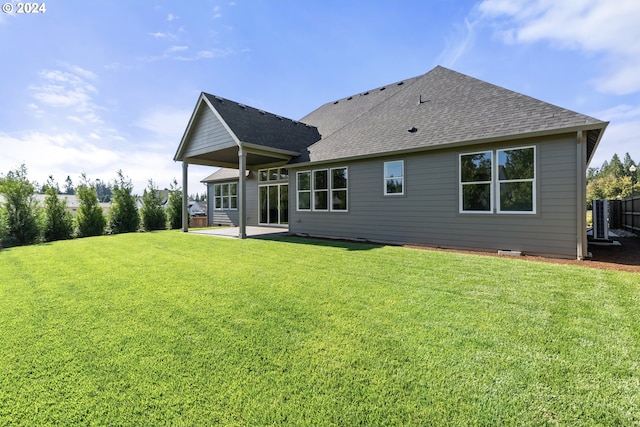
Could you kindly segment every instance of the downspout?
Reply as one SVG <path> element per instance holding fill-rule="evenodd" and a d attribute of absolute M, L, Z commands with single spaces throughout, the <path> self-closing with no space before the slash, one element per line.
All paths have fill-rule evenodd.
<path fill-rule="evenodd" d="M 586 216 L 586 140 L 584 131 L 577 131 L 577 153 L 576 157 L 577 165 L 577 187 L 576 196 L 577 218 L 577 260 L 583 260 L 589 256 L 587 249 Z"/>
<path fill-rule="evenodd" d="M 239 239 L 246 239 L 246 154 L 241 145 L 238 152 L 239 162 L 239 186 L 238 190 L 239 194 L 238 208 L 239 218 Z"/>
<path fill-rule="evenodd" d="M 182 169 L 182 226 L 183 232 L 188 232 L 188 170 L 188 162 L 185 160 L 183 160 Z"/>

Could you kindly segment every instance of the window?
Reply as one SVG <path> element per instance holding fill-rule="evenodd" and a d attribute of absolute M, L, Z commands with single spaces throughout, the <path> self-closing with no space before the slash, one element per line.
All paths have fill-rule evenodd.
<path fill-rule="evenodd" d="M 311 171 L 304 171 L 302 172 L 297 172 L 297 210 L 306 211 L 311 209 Z"/>
<path fill-rule="evenodd" d="M 313 172 L 313 210 L 328 210 L 328 170 L 317 170 Z"/>
<path fill-rule="evenodd" d="M 288 180 L 288 168 L 271 168 L 269 169 L 262 169 L 258 171 L 258 180 L 261 182 L 269 181 Z"/>
<path fill-rule="evenodd" d="M 384 162 L 384 195 L 404 195 L 404 163 L 403 159 L 398 161 Z"/>
<path fill-rule="evenodd" d="M 348 210 L 348 167 L 337 167 L 337 168 L 309 171 L 303 171 L 297 172 L 296 177 L 297 186 L 296 190 L 297 196 L 297 211 L 321 211 L 344 212 Z"/>
<path fill-rule="evenodd" d="M 214 209 L 219 210 L 237 210 L 237 200 L 238 192 L 237 194 L 238 184 L 236 183 L 226 183 L 224 184 L 214 184 Z"/>
<path fill-rule="evenodd" d="M 535 154 L 533 146 L 532 147 L 522 148 L 503 150 L 497 150 L 498 169 L 497 178 L 499 191 L 498 204 L 498 212 L 518 212 L 535 213 Z"/>
<path fill-rule="evenodd" d="M 335 168 L 331 169 L 331 211 L 347 211 L 347 194 L 348 172 L 346 167 L 342 167 L 340 168 Z"/>
<path fill-rule="evenodd" d="M 491 192 L 492 178 L 492 151 L 460 155 L 460 170 L 461 194 L 460 198 L 461 202 L 460 210 L 463 212 L 484 212 L 491 213 L 493 208 Z"/>
<path fill-rule="evenodd" d="M 535 147 L 521 147 L 523 148 L 505 149 L 460 155 L 460 213 L 493 213 L 495 205 L 498 213 L 535 213 L 536 198 L 535 183 Z"/>

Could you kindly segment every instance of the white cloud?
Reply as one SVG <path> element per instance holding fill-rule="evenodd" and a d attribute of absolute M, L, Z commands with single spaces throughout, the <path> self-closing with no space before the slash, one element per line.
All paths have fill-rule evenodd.
<path fill-rule="evenodd" d="M 609 108 L 599 112 L 594 113 L 593 116 L 610 122 L 600 143 L 590 166 L 599 167 L 605 160 L 608 161 L 612 158 L 613 154 L 617 154 L 621 159 L 627 151 L 636 162 L 640 161 L 640 154 L 635 136 L 640 134 L 640 107 L 624 104 Z"/>
<path fill-rule="evenodd" d="M 149 35 L 157 39 L 170 39 L 174 40 L 178 38 L 175 34 L 167 32 L 152 32 L 154 33 L 149 33 Z"/>
<path fill-rule="evenodd" d="M 603 58 L 603 67 L 608 68 L 608 73 L 597 78 L 595 82 L 597 89 L 606 93 L 629 94 L 640 90 L 640 26 L 637 21 L 640 14 L 640 3 L 636 0 L 620 0 L 613 2 L 609 0 L 566 1 L 538 0 L 519 2 L 505 0 L 485 0 L 477 7 L 484 17 L 495 25 L 498 33 L 506 43 L 531 43 L 546 41 L 558 49 L 578 50 L 591 54 L 600 54 Z"/>
<path fill-rule="evenodd" d="M 473 46 L 475 39 L 475 30 L 474 32 L 475 23 L 471 22 L 467 19 L 465 19 L 464 26 L 457 26 L 456 31 L 457 33 L 454 41 L 448 38 L 445 41 L 445 50 L 441 53 L 436 62 L 446 67 L 452 68 L 460 57 Z"/>
<path fill-rule="evenodd" d="M 170 13 L 169 13 L 167 17 L 167 21 L 171 22 L 171 21 L 179 19 L 179 17 Z"/>
<path fill-rule="evenodd" d="M 38 73 L 39 82 L 30 86 L 29 89 L 33 98 L 41 103 L 41 105 L 33 104 L 32 110 L 36 110 L 43 106 L 69 108 L 77 112 L 82 112 L 88 114 L 95 114 L 96 107 L 92 101 L 92 96 L 97 94 L 97 90 L 87 79 L 96 79 L 95 74 L 79 67 L 68 65 L 63 66 L 72 71 L 52 70 L 43 70 Z"/>
<path fill-rule="evenodd" d="M 157 107 L 152 110 L 147 112 L 133 123 L 137 127 L 146 130 L 152 133 L 157 137 L 167 142 L 172 147 L 177 147 L 191 115 L 192 111 L 177 109 L 170 107 Z"/>

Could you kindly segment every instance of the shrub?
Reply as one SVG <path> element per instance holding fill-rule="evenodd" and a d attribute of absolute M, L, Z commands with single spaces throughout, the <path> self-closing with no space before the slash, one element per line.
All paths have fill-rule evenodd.
<path fill-rule="evenodd" d="M 103 234 L 106 224 L 106 220 L 98 201 L 95 185 L 90 183 L 84 173 L 82 175 L 82 183 L 76 189 L 76 195 L 79 200 L 79 205 L 78 212 L 76 216 L 76 220 L 78 231 L 78 236 L 83 237 L 94 236 Z"/>
<path fill-rule="evenodd" d="M 166 214 L 162 205 L 162 200 L 159 192 L 152 180 L 149 180 L 148 188 L 143 191 L 142 201 L 143 205 L 141 209 L 142 224 L 144 229 L 147 231 L 166 229 Z"/>
<path fill-rule="evenodd" d="M 40 236 L 40 228 L 38 222 L 39 208 L 34 196 L 34 184 L 27 180 L 27 171 L 26 167 L 23 163 L 19 168 L 14 171 L 10 171 L 6 176 L 0 176 L 0 193 L 4 196 L 5 200 L 3 204 L 5 228 L 3 245 L 7 246 L 32 244 L 37 242 Z"/>
<path fill-rule="evenodd" d="M 125 178 L 121 170 L 119 170 L 117 179 L 112 186 L 112 197 L 113 203 L 110 210 L 109 221 L 109 226 L 112 233 L 124 233 L 137 231 L 140 224 L 140 217 L 136 205 L 136 197 L 132 194 L 133 188 L 132 181 Z"/>
<path fill-rule="evenodd" d="M 176 180 L 174 179 L 170 186 L 168 202 L 167 213 L 168 221 L 170 229 L 178 229 L 182 227 L 182 191 L 178 184 Z"/>
<path fill-rule="evenodd" d="M 46 194 L 44 212 L 44 241 L 50 241 L 70 239 L 73 233 L 73 218 L 67 208 L 66 199 L 60 199 L 58 196 L 57 186 L 54 182 L 51 175 L 45 187 Z"/>

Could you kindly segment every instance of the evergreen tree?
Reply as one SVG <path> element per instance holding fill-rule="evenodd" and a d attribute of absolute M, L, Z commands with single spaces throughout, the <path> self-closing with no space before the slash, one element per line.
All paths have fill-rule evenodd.
<path fill-rule="evenodd" d="M 51 175 L 46 185 L 45 211 L 44 238 L 45 241 L 51 241 L 68 239 L 72 237 L 73 229 L 73 218 L 67 208 L 66 199 L 59 199 L 57 186 Z"/>
<path fill-rule="evenodd" d="M 138 230 L 140 223 L 140 218 L 136 206 L 136 197 L 132 194 L 133 188 L 132 180 L 126 179 L 120 169 L 117 173 L 118 177 L 114 182 L 111 190 L 113 202 L 110 210 L 109 221 L 109 226 L 112 233 L 120 233 L 133 232 Z"/>
<path fill-rule="evenodd" d="M 74 195 L 74 189 L 72 181 L 69 175 L 66 179 L 65 182 L 65 187 L 64 187 L 66 196 L 67 195 Z"/>
<path fill-rule="evenodd" d="M 154 181 L 149 179 L 148 188 L 143 191 L 142 201 L 143 205 L 141 209 L 142 224 L 144 229 L 147 231 L 166 229 L 166 214 L 162 205 L 162 200 L 158 189 L 153 182 Z"/>
<path fill-rule="evenodd" d="M 107 184 L 99 179 L 95 179 L 95 185 L 96 195 L 99 202 L 103 203 L 107 203 L 111 201 L 111 190 Z"/>
<path fill-rule="evenodd" d="M 95 185 L 90 183 L 87 178 L 84 172 L 81 177 L 82 181 L 76 190 L 76 194 L 79 200 L 79 208 L 76 216 L 76 220 L 78 231 L 78 236 L 83 237 L 94 236 L 103 234 L 106 225 L 106 221 L 102 209 L 99 204 Z"/>
<path fill-rule="evenodd" d="M 178 229 L 182 227 L 182 193 L 181 189 L 178 185 L 177 181 L 174 179 L 170 185 L 168 203 L 167 212 L 169 227 L 171 229 Z"/>
<path fill-rule="evenodd" d="M 38 222 L 39 210 L 37 202 L 34 197 L 35 191 L 34 183 L 27 180 L 27 168 L 23 163 L 19 168 L 14 171 L 10 171 L 6 176 L 0 176 L 0 192 L 4 197 L 5 201 L 2 205 L 5 228 L 3 233 L 5 237 L 3 245 L 7 246 L 18 245 L 26 245 L 36 243 L 40 236 L 40 228 Z"/>

